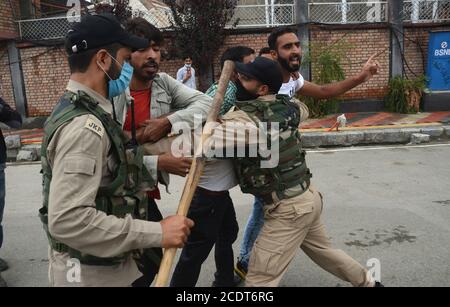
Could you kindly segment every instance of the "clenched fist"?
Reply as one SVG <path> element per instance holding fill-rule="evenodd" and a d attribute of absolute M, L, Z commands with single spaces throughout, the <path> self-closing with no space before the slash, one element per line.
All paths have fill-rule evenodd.
<path fill-rule="evenodd" d="M 186 217 L 178 216 L 172 216 L 167 218 L 160 222 L 162 226 L 163 237 L 162 242 L 162 248 L 183 248 L 191 232 L 190 228 L 194 227 L 194 222 Z"/>

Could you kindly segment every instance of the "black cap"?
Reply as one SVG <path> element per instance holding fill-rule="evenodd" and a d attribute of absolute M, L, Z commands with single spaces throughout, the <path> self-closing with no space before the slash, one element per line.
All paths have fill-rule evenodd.
<path fill-rule="evenodd" d="M 66 44 L 69 54 L 74 54 L 83 52 L 89 50 L 103 47 L 115 43 L 119 43 L 134 50 L 142 49 L 148 47 L 149 43 L 147 39 L 134 36 L 128 33 L 113 14 L 99 14 L 97 15 L 89 15 L 83 16 L 80 23 L 76 23 L 68 33 L 66 37 Z"/>
<path fill-rule="evenodd" d="M 264 57 L 257 57 L 252 63 L 244 64 L 236 61 L 236 68 L 237 72 L 246 76 L 252 79 L 255 79 L 268 86 L 270 90 L 273 94 L 277 94 L 281 87 L 283 82 L 283 78 L 281 70 L 277 62 Z"/>

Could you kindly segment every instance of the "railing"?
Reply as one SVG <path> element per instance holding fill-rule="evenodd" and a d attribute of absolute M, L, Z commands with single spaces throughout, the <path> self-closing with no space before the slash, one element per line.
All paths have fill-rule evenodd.
<path fill-rule="evenodd" d="M 269 27 L 295 24 L 295 3 L 290 4 L 256 5 L 239 5 L 236 7 L 234 17 L 228 26 L 235 26 L 238 28 L 265 27 Z"/>
<path fill-rule="evenodd" d="M 309 3 L 309 17 L 311 22 L 337 24 L 368 23 L 387 22 L 388 5 L 386 1 L 349 2 L 345 1 L 340 1 L 338 2 L 314 3 Z"/>
<path fill-rule="evenodd" d="M 133 12 L 133 16 L 137 16 L 145 18 L 145 19 L 158 28 L 162 30 L 164 30 L 169 29 L 172 25 L 172 19 L 173 21 L 171 9 L 167 8 L 151 8 L 146 11 L 134 10 Z"/>
<path fill-rule="evenodd" d="M 71 17 L 69 22 L 69 18 L 65 15 L 63 16 L 46 18 L 22 20 L 18 21 L 18 25 L 20 37 L 25 40 L 54 40 L 63 39 L 71 28 L 71 24 L 75 17 Z M 136 16 L 139 16 L 144 18 L 160 29 L 168 29 L 171 25 L 171 15 L 170 10 L 161 10 L 153 9 L 146 12 L 134 12 Z"/>
<path fill-rule="evenodd" d="M 342 0 L 338 2 L 309 3 L 309 17 L 311 22 L 338 24 L 347 24 L 368 23 L 387 22 L 388 3 L 384 1 L 349 2 Z M 246 5 L 237 5 L 233 19 L 227 27 L 235 26 L 238 28 L 269 27 L 295 24 L 295 0 L 290 4 Z M 21 38 L 28 40 L 48 40 L 64 38 L 70 28 L 71 24 L 66 16 L 57 17 L 23 20 L 17 22 Z M 404 22 L 418 23 L 441 22 L 450 21 L 450 0 L 406 0 L 404 4 L 403 15 Z M 171 13 L 169 9 L 152 9 L 140 15 L 161 29 L 169 29 L 171 25 Z"/>
<path fill-rule="evenodd" d="M 52 40 L 64 38 L 69 30 L 71 26 L 71 24 L 66 16 L 62 17 L 57 17 L 37 19 L 22 20 L 18 22 L 19 33 L 21 38 L 27 40 Z"/>
<path fill-rule="evenodd" d="M 403 17 L 405 22 L 418 23 L 424 23 L 437 22 L 450 21 L 450 0 L 410 0 L 408 1 L 404 1 Z"/>

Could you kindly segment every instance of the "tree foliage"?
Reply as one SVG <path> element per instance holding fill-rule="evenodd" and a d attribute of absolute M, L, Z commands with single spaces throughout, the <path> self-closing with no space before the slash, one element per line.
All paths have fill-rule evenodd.
<path fill-rule="evenodd" d="M 95 6 L 95 11 L 97 14 L 104 13 L 110 13 L 114 14 L 121 23 L 125 23 L 128 19 L 132 17 L 132 10 L 129 4 L 130 0 L 112 0 L 112 4 L 102 1 L 96 1 L 94 2 Z"/>
<path fill-rule="evenodd" d="M 389 92 L 385 99 L 385 105 L 387 109 L 391 112 L 404 113 L 415 113 L 419 112 L 421 99 L 426 88 L 427 79 L 423 74 L 411 80 L 398 76 L 391 79 L 389 83 Z"/>
<path fill-rule="evenodd" d="M 347 56 L 347 52 L 351 47 L 346 41 L 341 40 L 332 44 L 316 43 L 310 45 L 310 53 L 305 56 L 303 64 L 311 64 L 313 71 L 313 82 L 317 84 L 322 85 L 344 80 L 345 78 L 345 74 L 342 65 L 344 61 L 350 62 Z M 337 98 L 323 99 L 318 99 L 310 97 L 300 97 L 300 99 L 306 103 L 310 109 L 311 117 L 317 118 L 330 114 L 337 113 L 341 100 Z"/>
<path fill-rule="evenodd" d="M 210 81 L 208 77 L 214 58 L 222 45 L 226 35 L 225 30 L 225 26 L 229 23 L 233 16 L 238 0 L 165 0 L 164 2 L 170 7 L 172 14 L 172 25 L 175 31 L 174 38 L 178 55 L 181 57 L 190 56 L 193 60 L 198 74 L 200 78 L 200 89 L 206 89 Z"/>

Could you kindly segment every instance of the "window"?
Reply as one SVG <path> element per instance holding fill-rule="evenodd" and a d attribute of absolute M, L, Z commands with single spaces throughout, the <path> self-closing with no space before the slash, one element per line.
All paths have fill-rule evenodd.
<path fill-rule="evenodd" d="M 232 24 L 236 24 L 237 27 L 266 27 L 283 25 L 287 25 L 295 23 L 295 0 L 240 0 L 236 9 Z"/>

